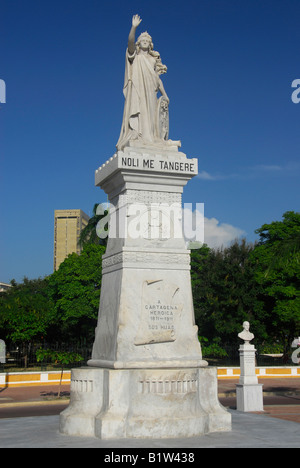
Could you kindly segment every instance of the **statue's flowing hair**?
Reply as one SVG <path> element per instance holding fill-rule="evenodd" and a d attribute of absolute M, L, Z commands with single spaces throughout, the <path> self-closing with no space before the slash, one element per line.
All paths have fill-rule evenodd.
<path fill-rule="evenodd" d="M 162 63 L 159 52 L 153 50 L 153 45 L 152 38 L 147 31 L 145 31 L 139 36 L 136 43 L 136 47 L 137 53 L 139 53 L 140 47 L 140 42 L 142 38 L 142 37 L 146 37 L 150 42 L 149 49 L 149 54 L 155 58 L 156 62 L 155 70 L 156 70 L 159 75 L 167 72 L 167 66 L 163 64 Z"/>

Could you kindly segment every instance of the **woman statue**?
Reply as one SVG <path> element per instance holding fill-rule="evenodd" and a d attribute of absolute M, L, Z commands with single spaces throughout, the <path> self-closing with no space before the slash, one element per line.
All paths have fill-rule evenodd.
<path fill-rule="evenodd" d="M 168 107 L 169 99 L 165 91 L 159 75 L 167 72 L 167 67 L 162 64 L 159 53 L 153 50 L 153 45 L 151 36 L 146 32 L 142 33 L 135 43 L 135 33 L 137 28 L 142 21 L 138 14 L 132 17 L 132 26 L 129 34 L 128 43 L 126 54 L 124 89 L 125 102 L 122 126 L 119 140 L 117 144 L 117 149 L 122 150 L 130 140 L 138 140 L 143 144 L 149 145 L 166 144 L 178 144 L 178 143 L 167 141 L 168 137 Z M 162 95 L 160 99 L 156 98 L 158 90 Z"/>

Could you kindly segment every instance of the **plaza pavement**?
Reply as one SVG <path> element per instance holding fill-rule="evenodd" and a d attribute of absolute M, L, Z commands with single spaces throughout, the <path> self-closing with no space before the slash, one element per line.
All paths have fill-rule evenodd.
<path fill-rule="evenodd" d="M 68 399 L 58 402 L 55 398 L 58 386 L 9 388 L 0 389 L 0 431 L 0 448 L 16 448 L 20 447 L 37 448 L 102 448 L 106 454 L 107 449 L 127 448 L 138 449 L 147 448 L 160 449 L 173 448 L 177 450 L 184 448 L 194 449 L 201 448 L 294 448 L 300 448 L 300 378 L 260 379 L 264 386 L 264 413 L 243 413 L 235 410 L 235 386 L 238 380 L 234 379 L 219 379 L 219 400 L 232 414 L 233 427 L 231 432 L 210 434 L 199 437 L 184 439 L 168 439 L 146 440 L 132 439 L 105 441 L 94 438 L 76 437 L 61 435 L 58 430 L 59 414 L 68 403 Z M 70 386 L 62 386 L 62 394 L 67 398 Z M 9 417 L 9 409 L 15 411 L 15 417 Z M 50 408 L 55 408 L 54 414 L 47 412 Z M 33 416 L 28 416 L 28 410 L 33 412 Z"/>
<path fill-rule="evenodd" d="M 101 455 L 108 454 L 117 449 L 126 449 L 126 453 L 131 453 L 135 449 L 152 449 L 171 452 L 189 452 L 198 453 L 198 449 L 205 448 L 300 448 L 300 424 L 275 418 L 269 418 L 262 414 L 243 413 L 232 410 L 232 432 L 214 433 L 186 439 L 153 439 L 149 440 L 139 439 L 104 440 L 93 438 L 68 436 L 60 434 L 58 429 L 59 415 L 49 416 L 14 418 L 2 419 L 0 423 L 0 448 L 102 448 Z M 103 461 L 100 456 L 97 461 Z"/>

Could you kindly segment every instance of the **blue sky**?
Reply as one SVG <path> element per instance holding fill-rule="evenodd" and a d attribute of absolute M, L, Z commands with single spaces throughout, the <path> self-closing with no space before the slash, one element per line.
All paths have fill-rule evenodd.
<path fill-rule="evenodd" d="M 243 235 L 251 242 L 258 238 L 253 231 L 265 223 L 281 219 L 284 212 L 290 210 L 299 211 L 300 141 L 300 105 L 291 101 L 293 79 L 300 79 L 299 47 L 300 41 L 300 0 L 211 0 L 161 1 L 43 0 L 1 0 L 0 57 L 0 78 L 6 82 L 6 104 L 0 104 L 1 210 L 1 236 L 0 281 L 8 282 L 13 278 L 20 282 L 24 276 L 35 278 L 49 274 L 53 271 L 54 210 L 80 208 L 90 215 L 95 202 L 107 201 L 105 194 L 94 186 L 94 171 L 113 155 L 120 130 L 124 103 L 122 91 L 124 75 L 125 52 L 132 15 L 138 13 L 143 18 L 139 31 L 147 30 L 168 69 L 162 80 L 170 100 L 170 138 L 182 140 L 182 152 L 199 159 L 199 175 L 186 186 L 183 201 L 191 203 L 204 203 L 207 222 L 207 237 L 214 236 L 224 243 L 238 235 Z"/>

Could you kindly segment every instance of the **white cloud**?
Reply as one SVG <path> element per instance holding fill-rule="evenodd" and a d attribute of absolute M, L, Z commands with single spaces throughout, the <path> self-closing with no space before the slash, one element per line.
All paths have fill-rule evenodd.
<path fill-rule="evenodd" d="M 215 174 L 211 174 L 206 171 L 201 171 L 197 176 L 198 179 L 209 181 L 216 181 L 230 179 L 234 178 L 239 177 L 239 174 L 235 173 L 223 174 L 219 173 Z"/>
<path fill-rule="evenodd" d="M 197 178 L 206 181 L 216 181 L 232 179 L 239 179 L 244 180 L 251 179 L 264 176 L 285 175 L 289 175 L 294 174 L 299 171 L 300 165 L 298 162 L 291 162 L 285 163 L 285 165 L 269 164 L 260 164 L 246 167 L 242 168 L 239 168 L 238 172 L 225 174 L 226 173 L 222 173 L 212 174 L 204 170 L 200 172 L 197 176 Z"/>
<path fill-rule="evenodd" d="M 197 204 L 196 209 L 192 210 L 192 204 L 184 204 L 183 220 L 184 236 L 187 242 L 194 242 L 196 246 L 198 242 L 204 243 L 213 248 L 227 247 L 234 241 L 246 235 L 246 232 L 239 228 L 227 223 L 221 223 L 215 218 L 208 218 L 204 216 L 204 204 Z"/>
<path fill-rule="evenodd" d="M 247 234 L 241 229 L 226 223 L 221 223 L 215 218 L 211 218 L 209 219 L 205 217 L 204 220 L 204 241 L 210 248 L 224 247 L 228 246 L 233 241 Z"/>
<path fill-rule="evenodd" d="M 204 180 L 217 180 L 217 177 L 216 176 L 212 176 L 212 175 L 205 171 L 203 171 L 198 174 L 197 178 Z"/>
<path fill-rule="evenodd" d="M 276 165 L 265 165 L 261 164 L 263 165 L 259 165 L 249 168 L 252 170 L 262 171 L 269 172 L 273 172 L 280 171 L 284 170 L 284 168 L 280 166 Z"/>

